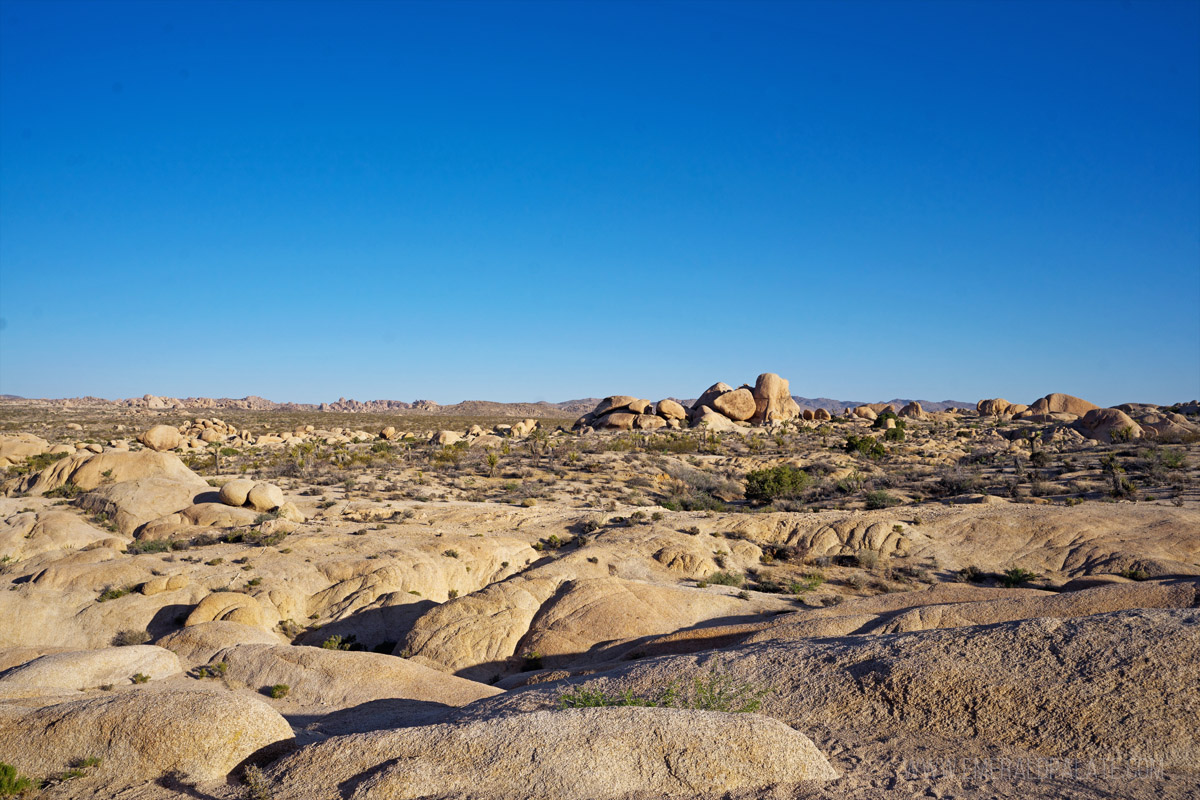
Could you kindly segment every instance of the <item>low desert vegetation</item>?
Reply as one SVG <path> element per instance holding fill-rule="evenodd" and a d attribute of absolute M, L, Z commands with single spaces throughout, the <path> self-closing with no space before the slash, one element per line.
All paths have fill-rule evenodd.
<path fill-rule="evenodd" d="M 638 695 L 629 690 L 609 693 L 600 687 L 582 686 L 562 692 L 557 705 L 561 709 L 574 708 L 631 706 L 691 709 L 732 713 L 752 713 L 760 710 L 764 698 L 771 694 L 771 688 L 733 679 L 718 663 L 705 673 L 694 677 L 691 681 L 674 680 L 652 693 Z"/>

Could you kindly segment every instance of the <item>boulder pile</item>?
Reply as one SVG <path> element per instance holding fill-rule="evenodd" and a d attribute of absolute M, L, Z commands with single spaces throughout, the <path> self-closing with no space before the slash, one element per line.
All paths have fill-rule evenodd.
<path fill-rule="evenodd" d="M 1061 430 L 1083 438 L 1105 443 L 1146 437 L 1171 440 L 1200 434 L 1200 427 L 1176 411 L 1145 404 L 1126 404 L 1110 408 L 1103 408 L 1080 398 L 1060 393 L 1050 393 L 1029 405 L 1015 404 L 1001 398 L 979 400 L 976 409 L 979 415 L 1041 423 L 1054 423 Z"/>
<path fill-rule="evenodd" d="M 718 431 L 733 430 L 752 425 L 764 425 L 791 420 L 801 416 L 801 410 L 791 395 L 788 381 L 773 373 L 759 374 L 754 386 L 745 384 L 738 388 L 719 382 L 711 386 L 688 408 L 676 400 L 664 399 L 657 403 L 627 395 L 617 395 L 604 398 L 593 411 L 578 419 L 573 429 L 652 430 L 663 428 L 705 428 Z"/>

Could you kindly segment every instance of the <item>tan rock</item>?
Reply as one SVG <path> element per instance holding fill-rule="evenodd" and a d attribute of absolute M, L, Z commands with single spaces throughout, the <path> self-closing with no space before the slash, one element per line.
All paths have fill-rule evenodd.
<path fill-rule="evenodd" d="M 227 621 L 260 628 L 269 631 L 273 630 L 280 620 L 278 614 L 273 608 L 269 609 L 253 596 L 237 592 L 213 592 L 205 597 L 190 614 L 185 622 L 185 627 L 216 621 Z"/>
<path fill-rule="evenodd" d="M 60 487 L 69 481 L 85 491 L 104 485 L 152 477 L 168 479 L 181 484 L 190 484 L 200 488 L 209 488 L 206 481 L 186 467 L 180 459 L 172 453 L 145 450 L 137 452 L 111 451 L 96 455 L 84 450 L 56 462 L 22 482 L 21 489 L 37 496 Z"/>
<path fill-rule="evenodd" d="M 1124 412 L 1114 408 L 1098 408 L 1088 412 L 1077 422 L 1077 426 L 1087 437 L 1106 443 L 1111 443 L 1115 437 L 1129 439 L 1140 438 L 1144 435 L 1142 427 Z"/>
<path fill-rule="evenodd" d="M 733 391 L 734 388 L 723 382 L 719 382 L 714 384 L 704 391 L 693 405 L 692 410 L 697 409 L 703 406 L 707 406 L 712 407 L 712 402 L 717 397 L 728 392 Z"/>
<path fill-rule="evenodd" d="M 775 373 L 765 373 L 758 376 L 753 392 L 756 408 L 753 421 L 759 424 L 791 420 L 800 415 L 800 408 L 791 395 L 789 382 Z"/>
<path fill-rule="evenodd" d="M 1028 410 L 1032 415 L 1041 415 L 1063 413 L 1081 417 L 1085 415 L 1090 411 L 1098 409 L 1098 406 L 1080 398 L 1065 394 L 1053 393 L 1045 396 L 1031 405 Z"/>
<path fill-rule="evenodd" d="M 434 434 L 431 440 L 433 444 L 440 446 L 447 446 L 461 441 L 464 437 L 456 431 L 442 430 Z"/>
<path fill-rule="evenodd" d="M 723 394 L 715 398 L 712 405 L 715 410 L 734 421 L 746 421 L 754 417 L 757 410 L 757 405 L 754 394 L 749 389 L 741 388 Z"/>
<path fill-rule="evenodd" d="M 182 436 L 177 428 L 167 425 L 155 425 L 146 431 L 139 437 L 139 441 L 148 448 L 155 451 L 165 451 L 177 449 L 182 444 Z"/>
<path fill-rule="evenodd" d="M 615 411 L 626 409 L 633 403 L 638 402 L 638 398 L 631 396 L 616 395 L 603 398 L 593 411 L 593 415 L 597 417 Z"/>
<path fill-rule="evenodd" d="M 1012 413 L 1009 410 L 1012 404 L 1008 401 L 1002 398 L 982 399 L 977 403 L 976 410 L 982 416 L 999 416 Z"/>
<path fill-rule="evenodd" d="M 276 485 L 264 482 L 258 482 L 249 490 L 246 503 L 256 511 L 263 512 L 273 511 L 283 505 L 285 500 L 282 490 Z"/>
<path fill-rule="evenodd" d="M 639 415 L 623 412 L 615 412 L 606 415 L 594 421 L 594 427 L 601 428 L 619 430 L 632 430 Z"/>
<path fill-rule="evenodd" d="M 84 690 L 110 684 L 115 685 L 129 685 L 134 675 L 141 674 L 151 679 L 161 679 L 182 673 L 182 668 L 176 655 L 168 650 L 150 644 L 56 653 L 41 657 L 0 674 L 0 689 L 24 688 Z"/>
<path fill-rule="evenodd" d="M 220 487 L 219 496 L 220 502 L 228 506 L 240 507 L 246 504 L 251 490 L 256 483 L 248 479 L 239 478 L 228 481 Z"/>
<path fill-rule="evenodd" d="M 832 419 L 832 416 L 829 411 L 823 408 L 818 408 L 813 413 L 813 419 L 819 421 L 828 421 Z"/>
<path fill-rule="evenodd" d="M 280 519 L 298 524 L 306 522 L 306 517 L 294 503 L 290 502 L 284 502 L 278 509 L 278 515 Z"/>
<path fill-rule="evenodd" d="M 925 420 L 929 417 L 918 401 L 912 401 L 904 406 L 898 413 L 898 417 L 921 420 Z"/>
<path fill-rule="evenodd" d="M 667 399 L 663 399 L 658 402 L 656 409 L 656 413 L 660 416 L 666 419 L 670 419 L 683 420 L 687 418 L 687 413 L 683 406 L 675 400 Z"/>
<path fill-rule="evenodd" d="M 718 796 L 837 778 L 837 774 L 808 737 L 779 722 L 757 715 L 656 708 L 586 708 L 542 712 L 458 725 L 439 725 L 369 733 L 353 738 L 336 738 L 302 749 L 271 768 L 278 800 L 337 796 L 340 786 L 356 785 L 361 795 L 405 799 L 439 795 L 456 796 L 474 794 L 481 786 L 499 797 L 528 796 L 532 786 L 538 796 L 570 800 L 613 800 L 630 797 Z"/>
<path fill-rule="evenodd" d="M 873 421 L 877 418 L 877 413 L 868 405 L 863 405 L 854 408 L 851 412 L 853 416 Z"/>
<path fill-rule="evenodd" d="M 172 576 L 161 576 L 148 581 L 141 586 L 139 590 L 143 595 L 149 596 L 171 591 L 176 591 L 188 587 L 190 582 L 186 575 L 174 575 Z"/>
<path fill-rule="evenodd" d="M 262 701 L 223 690 L 191 690 L 143 689 L 37 708 L 12 704 L 0 706 L 0 750 L 8 762 L 27 775 L 54 775 L 75 760 L 94 754 L 102 759 L 96 773 L 108 791 L 124 786 L 145 783 L 171 773 L 195 780 L 221 780 L 250 755 L 271 745 L 292 740 L 292 731 L 286 720 Z"/>
<path fill-rule="evenodd" d="M 30 433 L 13 433 L 11 434 L 0 434 L 0 469 L 13 465 L 23 463 L 27 458 L 51 451 L 51 445 L 45 440 Z"/>
<path fill-rule="evenodd" d="M 638 414 L 634 421 L 634 427 L 643 430 L 654 430 L 665 426 L 666 422 L 663 418 L 655 415 L 645 414 Z"/>
<path fill-rule="evenodd" d="M 380 432 L 379 437 L 386 440 L 396 439 L 397 431 L 394 426 L 385 426 Z"/>
<path fill-rule="evenodd" d="M 103 486 L 80 496 L 76 501 L 77 505 L 85 510 L 107 515 L 124 535 L 132 535 L 142 525 L 191 506 L 203 491 L 197 484 L 189 482 L 182 483 L 166 477 L 150 477 Z"/>

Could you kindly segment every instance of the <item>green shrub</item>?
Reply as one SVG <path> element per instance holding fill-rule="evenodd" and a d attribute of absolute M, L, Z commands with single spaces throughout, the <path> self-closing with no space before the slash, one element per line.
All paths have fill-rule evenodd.
<path fill-rule="evenodd" d="M 32 780 L 19 774 L 14 766 L 0 761 L 0 797 L 12 797 L 25 795 L 35 788 Z"/>
<path fill-rule="evenodd" d="M 129 594 L 132 590 L 132 587 L 108 587 L 97 597 L 97 602 L 105 602 L 119 598 Z"/>
<path fill-rule="evenodd" d="M 141 645 L 149 641 L 151 637 L 147 631 L 131 629 L 126 629 L 120 631 L 114 635 L 111 644 L 115 647 Z"/>
<path fill-rule="evenodd" d="M 891 507 L 900 504 L 901 501 L 897 498 L 882 490 L 876 490 L 867 493 L 865 496 L 867 509 L 881 509 Z"/>
<path fill-rule="evenodd" d="M 745 480 L 745 495 L 750 501 L 769 502 L 778 498 L 792 498 L 798 496 L 811 485 L 812 479 L 805 471 L 786 464 L 781 464 L 776 466 L 753 471 L 748 473 Z"/>
<path fill-rule="evenodd" d="M 862 436 L 852 435 L 847 436 L 844 448 L 847 453 L 856 453 L 872 460 L 877 460 L 886 455 L 886 450 L 880 441 L 870 436 Z"/>
<path fill-rule="evenodd" d="M 84 491 L 73 482 L 67 481 L 61 486 L 44 493 L 44 497 L 51 498 L 63 498 L 70 499 L 75 497 Z"/>
<path fill-rule="evenodd" d="M 711 584 L 738 587 L 742 586 L 744 582 L 744 576 L 738 573 L 719 571 L 707 577 L 707 582 Z"/>
<path fill-rule="evenodd" d="M 150 676 L 139 672 L 133 675 L 130 679 L 136 684 L 143 684 L 149 682 Z"/>
<path fill-rule="evenodd" d="M 1120 573 L 1121 576 L 1130 580 L 1137 581 L 1146 581 L 1150 576 L 1146 571 L 1139 569 L 1127 569 Z"/>
<path fill-rule="evenodd" d="M 1006 570 L 1001 578 L 1001 584 L 1007 588 L 1014 588 L 1020 585 L 1036 578 L 1036 574 L 1022 568 L 1015 567 Z"/>
<path fill-rule="evenodd" d="M 356 634 L 345 637 L 335 635 L 331 636 L 321 643 L 322 649 L 353 651 L 362 651 L 366 649 L 365 646 L 357 642 Z"/>
<path fill-rule="evenodd" d="M 290 685 L 280 683 L 268 687 L 267 692 L 268 696 L 274 699 L 281 699 L 287 696 L 290 690 Z"/>
<path fill-rule="evenodd" d="M 601 689 L 593 689 L 583 686 L 562 693 L 559 698 L 559 708 L 612 707 L 624 706 L 690 709 L 736 713 L 753 713 L 761 710 L 762 700 L 772 691 L 749 682 L 739 682 L 724 672 L 719 662 L 704 675 L 695 676 L 690 683 L 675 679 L 648 696 L 640 696 L 627 689 L 618 693 L 609 693 Z"/>

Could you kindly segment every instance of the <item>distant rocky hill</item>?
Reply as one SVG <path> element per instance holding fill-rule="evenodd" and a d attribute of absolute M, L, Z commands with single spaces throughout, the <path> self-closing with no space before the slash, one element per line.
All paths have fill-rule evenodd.
<path fill-rule="evenodd" d="M 334 402 L 315 404 L 276 402 L 257 396 L 238 398 L 214 398 L 200 397 L 174 398 L 147 394 L 141 397 L 111 400 L 91 396 L 61 399 L 33 400 L 11 395 L 0 396 L 0 402 L 40 402 L 62 407 L 79 407 L 113 405 L 128 408 L 142 408 L 152 410 L 217 410 L 221 409 L 337 412 L 346 413 L 423 413 L 445 416 L 571 417 L 585 414 L 596 407 L 601 398 L 584 398 L 553 403 L 544 401 L 507 403 L 481 400 L 470 400 L 444 406 L 429 400 L 416 400 L 409 402 L 394 400 L 360 401 L 343 397 Z M 837 415 L 863 402 L 792 396 L 802 409 L 823 408 Z M 941 411 L 949 407 L 974 408 L 974 402 L 948 400 L 937 402 L 919 400 L 925 411 Z M 908 399 L 886 400 L 898 409 L 909 403 Z M 688 408 L 695 403 L 695 399 L 677 400 Z"/>
<path fill-rule="evenodd" d="M 792 397 L 802 409 L 806 408 L 814 411 L 818 408 L 823 408 L 835 414 L 842 414 L 847 410 L 867 403 L 856 401 L 844 401 L 827 398 L 806 398 L 794 396 Z M 975 402 L 948 400 L 938 401 L 916 400 L 926 412 L 944 411 L 949 408 L 973 408 L 977 406 Z M 897 398 L 878 402 L 891 404 L 897 411 L 914 400 Z"/>

